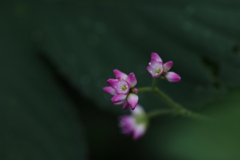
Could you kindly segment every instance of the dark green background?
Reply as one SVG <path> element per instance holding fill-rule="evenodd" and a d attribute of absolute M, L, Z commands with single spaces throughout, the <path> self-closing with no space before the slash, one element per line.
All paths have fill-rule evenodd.
<path fill-rule="evenodd" d="M 140 1 L 123 1 L 119 2 L 107 1 L 63 1 L 53 0 L 31 1 L 10 0 L 0 2 L 0 68 L 1 72 L 0 126 L 0 160 L 74 160 L 101 159 L 110 160 L 114 159 L 187 160 L 214 160 L 239 159 L 240 140 L 239 135 L 240 129 L 240 87 L 240 1 L 234 0 L 198 0 Z M 190 119 L 168 116 L 163 116 L 152 120 L 146 135 L 137 141 L 133 141 L 130 137 L 121 134 L 118 125 L 118 117 L 123 114 L 129 114 L 128 110 L 121 110 L 121 106 L 113 106 L 110 100 L 111 96 L 103 93 L 102 88 L 107 85 L 106 80 L 113 77 L 112 69 L 118 69 L 126 73 L 135 72 L 138 82 L 137 87 L 150 85 L 152 79 L 146 68 L 149 61 L 151 52 L 158 52 L 164 61 L 172 60 L 174 64 L 172 70 L 180 74 L 183 79 L 178 83 L 160 82 L 158 86 L 175 100 L 191 110 L 215 118 L 217 122 L 201 122 Z M 152 93 L 139 95 L 139 102 L 147 111 L 168 107 Z"/>

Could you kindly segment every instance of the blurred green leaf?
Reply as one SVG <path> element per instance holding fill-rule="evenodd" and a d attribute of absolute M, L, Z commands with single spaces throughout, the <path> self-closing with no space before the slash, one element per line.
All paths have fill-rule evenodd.
<path fill-rule="evenodd" d="M 154 132 L 152 132 L 148 136 L 149 143 L 151 144 L 151 149 L 147 150 L 148 154 L 151 154 L 159 156 L 163 155 L 170 159 L 199 160 L 218 160 L 235 159 L 239 159 L 240 157 L 239 149 L 240 145 L 240 141 L 239 137 L 240 131 L 240 109 L 239 107 L 240 103 L 239 98 L 240 94 L 240 90 L 238 89 L 230 92 L 227 96 L 219 98 L 216 102 L 208 104 L 205 108 L 209 108 L 203 113 L 215 119 L 215 121 L 209 122 L 197 122 L 193 120 L 191 122 L 188 118 L 188 121 L 179 119 L 174 121 L 167 125 L 170 126 L 161 127 L 157 126 L 162 129 L 155 128 Z M 156 137 L 160 135 L 164 136 L 156 141 Z"/>
<path fill-rule="evenodd" d="M 1 134 L 0 138 L 1 144 L 0 159 L 13 160 L 62 160 L 71 159 L 82 160 L 86 159 L 87 149 L 83 133 L 83 129 L 74 105 L 66 97 L 60 87 L 59 82 L 55 79 L 47 66 L 41 59 L 39 55 L 35 51 L 29 38 L 29 27 L 28 23 L 24 24 L 27 20 L 15 16 L 15 6 L 10 3 L 6 3 L 3 8 L 1 5 L 1 12 L 6 16 L 0 16 L 1 23 L 0 28 L 0 50 L 1 56 L 0 61 L 1 83 L 0 110 Z"/>
<path fill-rule="evenodd" d="M 128 2 L 121 2 L 119 6 L 109 1 L 95 3 L 74 1 L 16 1 L 1 2 L 1 40 L 0 49 L 2 56 L 1 60 L 2 85 L 3 83 L 1 98 L 2 106 L 1 110 L 4 135 L 2 140 L 7 147 L 2 150 L 2 157 L 6 159 L 63 159 L 84 159 L 86 151 L 84 138 L 80 124 L 72 104 L 66 99 L 57 83 L 37 55 L 43 56 L 57 68 L 60 74 L 64 76 L 86 97 L 91 99 L 99 108 L 119 114 L 123 112 L 120 108 L 112 105 L 110 101 L 111 96 L 103 93 L 102 88 L 107 85 L 106 80 L 113 77 L 112 70 L 117 68 L 127 73 L 135 72 L 138 79 L 138 87 L 150 85 L 152 77 L 146 72 L 146 67 L 150 59 L 150 53 L 154 51 L 160 54 L 164 61 L 174 60 L 174 65 L 172 69 L 183 77 L 181 83 L 170 83 L 163 81 L 159 83 L 160 88 L 167 92 L 173 99 L 191 109 L 198 109 L 215 100 L 220 95 L 226 95 L 229 89 L 240 85 L 239 66 L 240 59 L 239 50 L 239 27 L 240 6 L 239 2 L 231 0 L 192 1 L 188 0 L 181 1 L 160 1 L 155 5 L 148 5 L 152 2 L 138 3 L 134 6 Z M 153 151 L 156 159 L 164 155 L 170 156 L 162 152 L 176 153 L 171 144 L 176 143 L 181 144 L 178 140 L 178 135 L 171 135 L 171 131 L 164 131 L 165 125 L 169 125 L 168 129 L 180 132 L 184 123 L 179 122 L 179 129 L 174 123 L 163 121 L 158 121 L 159 125 L 152 124 L 143 140 L 147 140 L 152 137 L 153 141 L 146 142 L 149 146 L 142 145 L 144 151 Z M 140 94 L 140 103 L 148 110 L 153 108 L 166 107 L 164 103 L 158 102 L 153 94 Z M 181 154 L 178 158 L 198 155 L 192 147 L 193 155 Z M 222 151 L 220 146 L 213 154 Z M 187 151 L 188 143 L 182 150 Z M 167 142 L 175 137 L 174 142 Z M 162 146 L 167 148 L 159 151 Z M 36 50 L 42 53 L 35 54 Z M 192 128 L 190 123 L 188 128 Z M 201 141 L 203 146 L 205 141 Z M 223 157 L 226 152 L 222 152 Z"/>
<path fill-rule="evenodd" d="M 240 10 L 235 7 L 240 4 L 233 2 L 216 3 L 215 9 L 213 6 L 214 1 L 203 1 L 201 6 L 187 1 L 178 7 L 174 2 L 172 5 L 146 6 L 140 5 L 135 7 L 111 5 L 81 5 L 81 3 L 68 2 L 58 2 L 50 4 L 40 3 L 30 5 L 31 10 L 30 14 L 37 18 L 33 19 L 35 25 L 32 30 L 35 43 L 46 52 L 48 57 L 59 67 L 60 71 L 70 79 L 76 87 L 80 90 L 87 96 L 93 99 L 99 107 L 105 108 L 120 113 L 120 107 L 113 106 L 110 101 L 111 96 L 103 93 L 102 88 L 107 85 L 106 80 L 113 77 L 112 70 L 116 68 L 128 73 L 135 72 L 138 79 L 138 87 L 151 84 L 151 76 L 146 72 L 146 67 L 150 59 L 150 53 L 154 51 L 159 53 L 164 61 L 174 60 L 174 65 L 172 69 L 183 77 L 181 83 L 175 83 L 160 82 L 161 88 L 176 100 L 188 108 L 198 108 L 215 99 L 217 96 L 225 94 L 229 87 L 239 86 L 240 76 L 236 76 L 240 71 L 238 70 L 240 60 L 238 51 L 239 45 L 239 38 L 233 34 L 239 32 L 239 28 L 235 27 L 239 25 Z M 145 95 L 140 95 L 140 104 L 149 109 L 165 105 L 153 100 L 155 97 Z M 230 7 L 235 10 L 229 12 Z M 222 8 L 226 6 L 226 11 Z"/>

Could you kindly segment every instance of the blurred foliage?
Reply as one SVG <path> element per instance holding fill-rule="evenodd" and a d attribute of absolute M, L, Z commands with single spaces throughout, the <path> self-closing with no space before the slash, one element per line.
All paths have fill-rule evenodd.
<path fill-rule="evenodd" d="M 177 84 L 167 83 L 163 82 L 161 87 L 179 102 L 188 107 L 199 107 L 212 100 L 217 96 L 226 92 L 228 87 L 239 85 L 240 76 L 234 76 L 239 73 L 238 67 L 239 61 L 239 55 L 235 53 L 238 47 L 239 41 L 236 36 L 232 36 L 229 32 L 227 36 L 226 30 L 235 30 L 235 34 L 239 32 L 239 28 L 233 26 L 239 25 L 239 14 L 232 15 L 227 11 L 218 12 L 222 8 L 216 9 L 206 6 L 196 6 L 193 4 L 186 4 L 185 8 L 178 8 L 167 6 L 145 7 L 141 6 L 137 7 L 85 5 L 81 6 L 71 3 L 58 3 L 48 4 L 48 6 L 39 4 L 30 7 L 35 11 L 33 15 L 36 26 L 33 31 L 37 37 L 34 37 L 35 43 L 46 52 L 47 55 L 59 69 L 65 75 L 69 77 L 74 85 L 78 88 L 87 96 L 91 96 L 99 105 L 97 106 L 119 113 L 119 109 L 112 106 L 109 100 L 110 96 L 102 94 L 102 87 L 106 85 L 106 78 L 113 77 L 112 70 L 117 68 L 127 73 L 135 71 L 138 78 L 138 86 L 150 85 L 151 80 L 145 68 L 149 60 L 149 56 L 152 51 L 158 52 L 162 56 L 165 61 L 174 60 L 173 70 L 182 75 L 182 82 Z M 159 107 L 150 97 L 145 95 L 140 99 L 140 103 L 149 108 Z M 217 23 L 220 27 L 216 29 L 211 24 Z M 235 23 L 226 23 L 233 20 Z M 206 18 L 206 13 L 210 15 Z M 221 28 L 221 32 L 217 31 Z"/>
<path fill-rule="evenodd" d="M 34 50 L 31 42 L 28 36 L 29 35 L 28 28 L 23 28 L 19 26 L 14 19 L 13 15 L 9 15 L 8 8 L 1 9 L 1 11 L 5 16 L 1 18 L 1 41 L 0 45 L 1 57 L 1 94 L 1 144 L 0 159 L 12 160 L 16 159 L 21 160 L 30 160 L 57 159 L 61 160 L 68 159 L 85 159 L 87 150 L 85 142 L 85 138 L 78 115 L 72 103 L 68 100 L 66 98 L 57 82 L 53 77 L 49 69 L 41 60 L 40 56 Z"/>
<path fill-rule="evenodd" d="M 185 119 L 181 119 L 177 121 L 172 121 L 166 126 L 161 129 L 157 128 L 154 131 L 151 136 L 158 137 L 160 134 L 165 136 L 158 139 L 158 141 L 152 139 L 151 143 L 155 145 L 151 146 L 158 149 L 150 149 L 145 151 L 153 155 L 161 153 L 170 159 L 182 159 L 186 160 L 190 159 L 201 160 L 217 160 L 236 159 L 240 158 L 239 148 L 240 144 L 239 133 L 240 135 L 240 121 L 239 114 L 240 114 L 239 101 L 240 92 L 239 88 L 234 90 L 228 95 L 220 98 L 214 102 L 207 105 L 209 108 L 202 113 L 211 117 L 215 119 L 211 122 L 198 123 L 190 121 Z"/>
<path fill-rule="evenodd" d="M 183 158 L 198 159 L 220 159 L 218 153 L 222 153 L 222 157 L 232 154 L 235 158 L 240 156 L 233 150 L 237 145 L 230 144 L 228 150 L 221 148 L 226 144 L 208 143 L 215 131 L 225 131 L 220 137 L 225 138 L 229 136 L 238 139 L 231 131 L 236 127 L 231 125 L 234 119 L 235 123 L 239 122 L 234 109 L 240 104 L 237 99 L 238 91 L 230 92 L 230 89 L 238 87 L 240 83 L 240 46 L 239 42 L 240 24 L 240 3 L 234 0 L 188 1 L 190 0 L 178 1 L 174 0 L 157 2 L 153 5 L 146 1 L 137 4 L 123 1 L 118 3 L 107 1 L 96 2 L 92 1 L 27 1 L 12 0 L 1 2 L 0 27 L 1 77 L 1 111 L 2 133 L 0 159 L 7 159 L 114 159 L 118 158 L 131 159 L 145 159 L 152 155 L 151 159 L 178 159 Z M 119 134 L 117 116 L 128 111 L 122 111 L 120 106 L 113 106 L 110 101 L 110 96 L 102 92 L 102 87 L 106 86 L 106 79 L 113 77 L 112 70 L 116 68 L 128 73 L 135 72 L 138 79 L 138 87 L 151 84 L 151 78 L 146 69 L 152 51 L 159 53 L 164 61 L 175 61 L 172 70 L 182 75 L 182 81 L 178 83 L 168 83 L 163 81 L 158 85 L 175 100 L 190 109 L 199 111 L 217 117 L 218 113 L 229 113 L 224 119 L 224 128 L 217 127 L 209 131 L 208 127 L 197 124 L 187 124 L 177 118 L 164 117 L 153 121 L 146 136 L 137 142 L 133 142 Z M 148 110 L 159 108 L 166 108 L 165 104 L 158 100 L 151 94 L 140 94 L 140 103 Z M 214 108 L 211 114 L 202 110 Z M 215 102 L 218 97 L 223 97 L 222 102 Z M 84 134 L 80 119 L 86 128 Z M 183 134 L 187 130 L 191 130 L 190 134 Z M 170 156 L 166 153 L 176 154 L 176 157 Z M 230 120 L 225 122 L 229 117 L 237 117 Z M 205 157 L 201 152 L 209 152 Z M 191 147 L 194 140 L 196 147 Z M 211 146 L 218 149 L 210 150 Z"/>

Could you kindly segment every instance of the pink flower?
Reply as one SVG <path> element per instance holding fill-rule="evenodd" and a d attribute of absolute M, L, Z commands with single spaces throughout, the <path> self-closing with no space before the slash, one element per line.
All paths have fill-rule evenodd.
<path fill-rule="evenodd" d="M 168 81 L 171 82 L 179 82 L 181 78 L 177 73 L 173 72 L 167 72 L 165 76 Z"/>
<path fill-rule="evenodd" d="M 134 110 L 138 102 L 138 97 L 137 92 L 138 92 L 137 88 L 133 88 L 137 83 L 137 81 L 134 73 L 131 73 L 128 75 L 116 69 L 112 71 L 117 79 L 108 79 L 107 82 L 110 85 L 108 86 L 103 88 L 103 89 L 105 92 L 110 94 L 114 96 L 111 99 L 114 105 L 119 105 L 123 104 L 123 107 L 121 108 L 126 109 L 129 105 L 131 109 Z"/>
<path fill-rule="evenodd" d="M 145 134 L 148 122 L 148 119 L 143 109 L 140 105 L 137 105 L 136 109 L 132 111 L 132 115 L 125 115 L 120 117 L 120 124 L 119 124 L 122 130 L 122 133 L 127 135 L 131 135 L 132 134 L 134 140 L 136 140 Z"/>
<path fill-rule="evenodd" d="M 160 77 L 160 76 L 166 79 L 170 82 L 178 82 L 182 79 L 181 78 L 177 73 L 173 72 L 169 72 L 173 64 L 173 62 L 171 61 L 169 61 L 165 63 L 164 64 L 161 58 L 158 54 L 153 52 L 152 54 L 151 52 L 151 61 L 149 62 L 149 66 L 147 66 L 148 73 L 149 72 L 152 76 L 153 78 Z"/>
<path fill-rule="evenodd" d="M 148 71 L 152 76 L 154 78 L 161 76 L 164 72 L 163 63 L 155 60 L 156 59 L 152 59 L 150 63 L 149 61 L 149 66 L 147 68 Z"/>

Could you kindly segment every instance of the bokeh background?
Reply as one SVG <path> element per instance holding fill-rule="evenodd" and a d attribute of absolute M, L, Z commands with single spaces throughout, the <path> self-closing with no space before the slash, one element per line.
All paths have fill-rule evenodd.
<path fill-rule="evenodd" d="M 0 160 L 94 160 L 98 159 L 111 160 L 129 159 L 150 160 L 216 160 L 239 159 L 240 137 L 240 28 L 240 0 L 193 0 L 127 1 L 115 2 L 107 0 L 103 1 L 49 0 L 34 1 L 30 0 L 9 0 L 0 2 L 0 68 L 1 72 L 0 128 Z M 121 134 L 118 124 L 118 117 L 123 114 L 129 114 L 128 110 L 121 110 L 121 106 L 114 106 L 110 101 L 111 96 L 103 93 L 102 88 L 107 85 L 106 80 L 113 77 L 112 69 L 118 69 L 126 73 L 134 72 L 138 80 L 137 87 L 150 85 L 152 79 L 146 68 L 149 61 L 151 52 L 158 52 L 164 61 L 172 60 L 174 64 L 172 70 L 180 74 L 183 80 L 179 83 L 159 82 L 159 87 L 175 100 L 190 110 L 214 118 L 217 122 L 203 122 L 181 117 L 163 116 L 153 119 L 145 136 L 134 142 L 132 138 Z M 167 108 L 165 104 L 153 94 L 144 94 L 139 94 L 139 102 L 147 112 L 154 109 Z"/>

